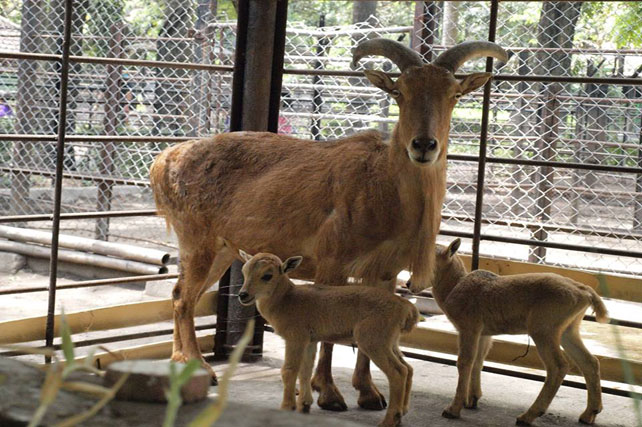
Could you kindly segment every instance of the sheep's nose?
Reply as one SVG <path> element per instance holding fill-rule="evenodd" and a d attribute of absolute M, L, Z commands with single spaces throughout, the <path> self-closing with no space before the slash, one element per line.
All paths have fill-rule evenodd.
<path fill-rule="evenodd" d="M 412 140 L 411 144 L 414 149 L 423 152 L 432 151 L 436 149 L 438 143 L 436 139 L 434 138 L 421 137 L 417 137 Z"/>
<path fill-rule="evenodd" d="M 238 295 L 240 300 L 247 300 L 249 297 L 249 293 L 245 292 L 240 292 Z"/>

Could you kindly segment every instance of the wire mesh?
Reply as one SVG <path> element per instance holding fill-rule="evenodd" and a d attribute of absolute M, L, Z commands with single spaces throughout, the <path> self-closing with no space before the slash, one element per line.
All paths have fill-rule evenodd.
<path fill-rule="evenodd" d="M 188 69 L 183 64 L 233 65 L 236 25 L 232 1 L 75 1 L 72 55 L 171 62 L 175 66 L 162 67 L 72 62 L 70 79 L 68 134 L 74 136 L 65 153 L 64 167 L 69 178 L 64 181 L 63 212 L 74 212 L 153 208 L 153 201 L 147 183 L 148 169 L 154 156 L 170 143 L 162 137 L 185 138 L 204 136 L 228 130 L 231 89 L 231 72 Z M 642 87 L 614 84 L 496 81 L 492 85 L 488 151 L 490 157 L 636 167 L 640 164 Z M 639 251 L 642 234 L 642 177 L 633 174 L 488 163 L 481 233 Z M 541 75 L 568 77 L 637 77 L 642 71 L 642 34 L 639 2 L 501 2 L 499 10 L 497 41 L 514 55 L 507 64 L 495 66 L 495 73 L 520 76 Z M 490 12 L 489 2 L 379 2 L 359 16 L 352 1 L 314 2 L 290 0 L 285 69 L 338 71 L 351 70 L 351 47 L 369 37 L 387 37 L 412 46 L 428 60 L 460 41 L 487 38 Z M 318 140 L 335 139 L 369 127 L 390 133 L 399 115 L 395 102 L 362 77 L 285 74 L 278 132 Z M 59 77 L 57 62 L 5 58 L 0 65 L 0 133 L 55 135 Z M 52 141 L 19 141 L 6 138 L 0 142 L 0 215 L 51 213 L 51 189 L 55 150 Z M 59 0 L 13 2 L 0 11 L 0 51 L 59 54 L 63 18 Z M 598 254 L 502 244 L 483 241 L 482 254 L 553 264 L 626 272 L 642 271 L 639 259 Z M 470 232 L 473 227 L 477 166 L 474 162 L 450 161 L 443 229 Z M 112 240 L 148 241 L 150 245 L 170 244 L 160 218 L 104 220 L 65 221 L 67 232 Z M 461 100 L 453 115 L 449 154 L 478 155 L 482 96 L 480 90 Z M 385 59 L 370 57 L 353 69 L 375 68 L 395 72 L 397 67 Z M 96 135 L 158 137 L 158 141 L 91 140 Z M 484 60 L 469 61 L 459 72 L 482 71 Z M 608 12 L 611 18 L 596 26 L 596 17 Z"/>

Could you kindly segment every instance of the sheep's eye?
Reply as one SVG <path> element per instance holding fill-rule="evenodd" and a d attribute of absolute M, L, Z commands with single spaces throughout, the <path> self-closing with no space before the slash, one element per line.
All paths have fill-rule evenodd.
<path fill-rule="evenodd" d="M 261 278 L 261 280 L 266 282 L 271 280 L 272 276 L 272 274 L 268 273 L 264 274 Z"/>
<path fill-rule="evenodd" d="M 456 93 L 455 95 L 455 99 L 458 100 L 461 98 L 462 94 L 460 93 Z"/>
<path fill-rule="evenodd" d="M 396 98 L 396 97 L 400 96 L 400 91 L 398 90 L 393 90 L 390 92 L 391 96 Z"/>

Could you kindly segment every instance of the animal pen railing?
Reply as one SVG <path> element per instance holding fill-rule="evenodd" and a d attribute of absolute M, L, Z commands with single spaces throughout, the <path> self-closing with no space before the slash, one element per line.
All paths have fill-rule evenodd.
<path fill-rule="evenodd" d="M 441 235 L 462 237 L 470 250 L 470 264 L 507 274 L 528 271 L 560 271 L 595 287 L 602 271 L 611 297 L 642 303 L 642 283 L 632 275 L 642 272 L 642 78 L 642 45 L 629 41 L 621 48 L 591 39 L 589 16 L 601 2 L 379 2 L 379 14 L 349 25 L 336 25 L 339 20 L 327 2 L 289 1 L 290 17 L 300 15 L 303 8 L 316 8 L 315 25 L 294 22 L 285 27 L 285 1 L 279 2 L 276 32 L 285 30 L 284 67 L 272 66 L 284 85 L 272 87 L 270 126 L 273 130 L 322 141 L 372 127 L 389 133 L 399 111 L 386 95 L 368 84 L 359 69 L 350 69 L 350 48 L 365 37 L 382 36 L 403 40 L 429 59 L 456 42 L 466 39 L 494 39 L 515 55 L 505 66 L 480 62 L 462 72 L 485 68 L 495 73 L 494 81 L 481 92 L 462 99 L 453 116 L 449 154 L 448 185 Z M 111 2 L 22 1 L 20 26 L 9 20 L 0 38 L 0 135 L 2 214 L 0 222 L 51 230 L 50 286 L 0 288 L 0 298 L 49 290 L 48 316 L 1 323 L 0 342 L 55 341 L 54 304 L 70 289 L 176 278 L 176 274 L 130 276 L 57 285 L 58 234 L 66 233 L 163 249 L 175 245 L 155 213 L 146 178 L 154 155 L 169 144 L 238 127 L 238 103 L 244 93 L 232 73 L 244 65 L 233 61 L 256 53 L 247 45 L 239 53 L 236 22 L 215 12 L 232 12 L 231 2 L 200 1 L 187 5 L 168 3 L 162 13 L 165 24 L 153 32 L 137 21 L 131 5 L 115 10 Z M 96 309 L 67 316 L 74 331 L 103 331 L 172 319 L 170 300 Z M 457 347 L 452 331 L 422 327 L 407 343 L 422 349 L 453 354 Z M 225 323 L 228 294 L 223 286 L 217 304 L 208 295 L 196 311 L 203 316 L 219 313 L 217 335 L 228 345 L 243 325 Z M 539 366 L 533 353 L 515 362 L 510 359 L 523 352 L 523 343 L 499 341 L 489 360 L 530 367 Z M 164 327 L 87 339 L 81 345 L 165 336 L 172 332 Z M 167 341 L 124 350 L 125 357 L 169 354 Z M 605 378 L 624 382 L 618 354 L 601 358 Z M 396 72 L 390 62 L 372 59 L 365 66 Z M 640 328 L 641 324 L 614 311 L 613 316 L 628 327 Z M 414 356 L 452 363 L 447 357 L 417 352 Z M 200 336 L 207 353 L 212 347 L 212 334 Z M 642 375 L 642 361 L 630 361 L 637 376 Z M 209 318 L 197 327 L 203 331 L 212 329 Z M 627 28 L 642 38 L 640 25 Z M 352 2 L 331 2 L 349 10 Z M 505 374 L 526 375 L 511 369 L 500 369 Z M 260 351 L 260 333 L 256 333 L 255 350 Z M 617 13 L 625 4 L 609 3 Z M 103 365 L 113 356 L 98 355 Z M 244 4 L 238 1 L 240 26 Z M 585 273 L 565 268 L 590 270 Z"/>

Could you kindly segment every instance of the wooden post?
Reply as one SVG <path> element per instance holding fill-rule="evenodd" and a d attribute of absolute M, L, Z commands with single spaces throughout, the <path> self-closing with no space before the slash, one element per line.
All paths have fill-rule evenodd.
<path fill-rule="evenodd" d="M 109 64 L 107 68 L 107 78 L 104 96 L 105 112 L 103 133 L 108 136 L 117 134 L 122 123 L 122 112 L 125 101 L 122 90 L 123 85 L 122 76 L 123 69 L 122 65 Z M 99 174 L 103 176 L 112 176 L 114 171 L 114 143 L 110 141 L 105 141 L 100 150 Z M 122 33 L 124 26 L 120 21 L 111 26 L 111 37 L 109 41 L 109 56 L 115 58 L 121 58 L 123 54 L 123 38 Z M 103 181 L 97 185 L 97 211 L 107 211 L 111 210 L 113 183 Z M 98 218 L 95 224 L 95 239 L 100 240 L 108 240 L 109 234 L 109 218 Z"/>
<path fill-rule="evenodd" d="M 411 48 L 417 51 L 427 61 L 432 61 L 433 57 L 433 46 L 436 36 L 438 7 L 435 1 L 416 1 L 412 35 L 411 40 Z"/>

